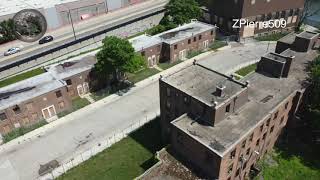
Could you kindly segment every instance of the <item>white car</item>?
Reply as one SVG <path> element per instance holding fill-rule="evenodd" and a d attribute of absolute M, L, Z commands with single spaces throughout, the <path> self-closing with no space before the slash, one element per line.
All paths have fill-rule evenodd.
<path fill-rule="evenodd" d="M 9 49 L 8 48 L 7 52 L 4 53 L 4 56 L 8 56 L 19 52 L 22 50 L 18 47 L 14 47 Z"/>

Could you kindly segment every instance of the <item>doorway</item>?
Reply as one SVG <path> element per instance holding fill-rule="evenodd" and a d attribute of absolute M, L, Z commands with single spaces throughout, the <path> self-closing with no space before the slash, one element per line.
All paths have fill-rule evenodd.
<path fill-rule="evenodd" d="M 185 48 L 184 50 L 180 51 L 179 54 L 179 59 L 181 60 L 185 60 L 187 56 L 187 52 Z"/>

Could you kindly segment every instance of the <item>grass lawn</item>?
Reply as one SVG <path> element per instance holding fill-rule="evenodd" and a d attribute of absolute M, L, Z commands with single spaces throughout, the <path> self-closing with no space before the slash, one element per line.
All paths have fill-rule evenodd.
<path fill-rule="evenodd" d="M 250 73 L 256 70 L 257 66 L 257 64 L 254 64 L 250 65 L 241 69 L 236 72 L 236 74 L 238 74 L 242 76 L 245 76 Z"/>
<path fill-rule="evenodd" d="M 148 68 L 141 70 L 136 73 L 128 74 L 128 80 L 133 83 L 136 83 L 147 78 L 160 72 L 160 71 L 154 68 Z"/>
<path fill-rule="evenodd" d="M 9 133 L 3 136 L 3 139 L 4 143 L 8 142 L 27 133 L 32 131 L 43 126 L 47 124 L 47 122 L 43 120 L 40 121 L 30 126 L 26 127 L 21 127 L 12 131 Z"/>
<path fill-rule="evenodd" d="M 96 101 L 100 100 L 112 94 L 112 93 L 109 88 L 104 88 L 106 89 L 97 90 L 99 91 L 93 92 L 91 93 L 91 97 Z"/>
<path fill-rule="evenodd" d="M 277 41 L 288 34 L 289 33 L 274 33 L 276 34 L 264 35 L 266 36 L 255 37 L 256 40 L 261 41 Z"/>
<path fill-rule="evenodd" d="M 289 156 L 291 157 L 286 156 L 284 152 L 277 150 L 278 151 L 274 152 L 270 155 L 272 158 L 276 163 L 275 165 L 270 165 L 265 161 L 267 160 L 262 160 L 261 164 L 262 168 L 262 175 L 264 179 L 271 180 L 281 180 L 279 179 L 288 180 L 299 180 L 303 179 L 310 180 L 318 180 L 320 176 L 320 169 L 318 168 L 314 168 L 305 163 L 303 159 L 298 156 Z M 259 177 L 254 178 L 259 180 Z"/>
<path fill-rule="evenodd" d="M 126 138 L 113 145 L 109 148 L 100 153 L 82 164 L 72 169 L 65 174 L 59 177 L 58 180 L 113 180 L 117 179 L 122 180 L 131 180 L 140 175 L 157 162 L 155 158 L 155 152 L 159 150 L 165 146 L 161 143 L 159 117 L 157 119 L 147 124 L 141 128 L 131 134 Z"/>
<path fill-rule="evenodd" d="M 159 67 L 164 70 L 168 69 L 184 61 L 178 60 L 172 63 L 167 62 L 161 63 L 158 64 Z"/>
<path fill-rule="evenodd" d="M 228 45 L 225 41 L 216 40 L 212 43 L 214 44 L 211 44 L 209 48 L 212 50 L 215 50 Z"/>
<path fill-rule="evenodd" d="M 265 180 L 320 180 L 320 158 L 319 154 L 320 150 L 320 145 L 313 142 L 312 139 L 312 131 L 313 127 L 310 123 L 303 125 L 296 128 L 290 130 L 281 137 L 282 141 L 279 141 L 276 145 L 275 150 L 268 155 L 263 158 L 259 163 L 263 172 L 261 174 Z M 310 119 L 309 115 L 303 113 L 304 121 L 308 122 Z M 262 179 L 257 177 L 254 179 Z"/>
<path fill-rule="evenodd" d="M 41 68 L 38 68 L 33 70 L 20 74 L 17 75 L 4 80 L 0 81 L 0 88 L 3 87 L 7 86 L 14 83 L 24 80 L 37 75 L 41 74 L 45 72 L 45 70 Z"/>
<path fill-rule="evenodd" d="M 90 103 L 87 99 L 78 97 L 79 98 L 77 98 L 73 100 L 72 101 L 72 110 L 59 113 L 58 116 L 60 118 L 65 116 L 84 107 L 90 104 Z"/>

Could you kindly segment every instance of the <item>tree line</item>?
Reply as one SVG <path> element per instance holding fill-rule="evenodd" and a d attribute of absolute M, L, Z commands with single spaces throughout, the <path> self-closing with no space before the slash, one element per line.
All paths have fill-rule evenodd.
<path fill-rule="evenodd" d="M 7 19 L 9 20 L 5 20 L 1 22 L 0 23 L 0 44 L 6 43 L 14 40 L 17 39 L 14 33 L 14 23 L 13 19 Z"/>
<path fill-rule="evenodd" d="M 153 35 L 157 34 L 176 27 L 183 24 L 188 23 L 193 19 L 199 19 L 202 15 L 202 11 L 200 7 L 198 2 L 195 0 L 172 0 L 166 5 L 166 9 L 164 17 L 160 22 L 160 24 L 154 27 L 147 31 L 148 34 Z"/>

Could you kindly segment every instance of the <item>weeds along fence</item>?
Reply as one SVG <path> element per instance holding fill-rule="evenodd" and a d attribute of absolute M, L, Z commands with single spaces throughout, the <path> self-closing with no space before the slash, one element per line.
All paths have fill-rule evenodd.
<path fill-rule="evenodd" d="M 135 123 L 132 123 L 127 127 L 117 133 L 115 133 L 112 135 L 105 138 L 102 141 L 98 142 L 92 147 L 73 157 L 69 160 L 64 162 L 60 162 L 59 166 L 50 168 L 48 170 L 45 174 L 38 177 L 37 180 L 49 180 L 54 179 L 62 175 L 71 169 L 90 159 L 92 157 L 96 155 L 106 149 L 110 147 L 114 144 L 125 138 L 131 133 L 148 123 L 154 120 L 158 117 L 159 117 L 159 114 L 155 114 L 151 117 L 147 117 L 147 116 L 143 119 L 142 119 Z"/>

